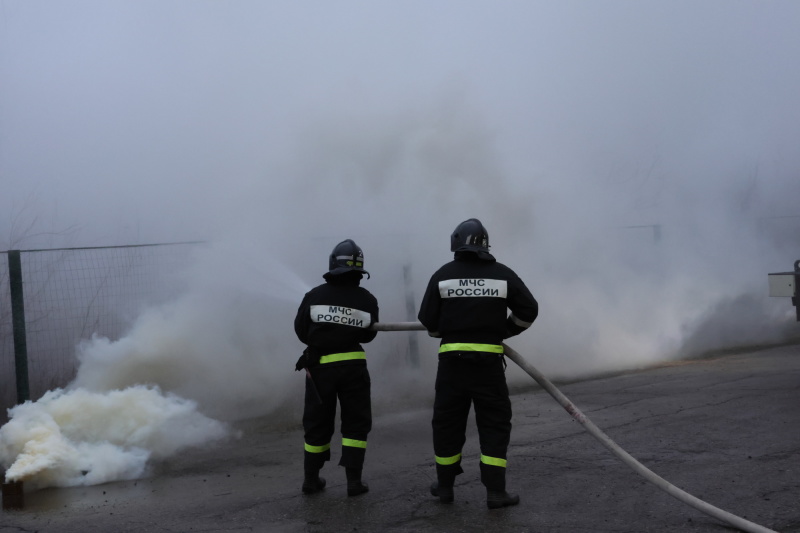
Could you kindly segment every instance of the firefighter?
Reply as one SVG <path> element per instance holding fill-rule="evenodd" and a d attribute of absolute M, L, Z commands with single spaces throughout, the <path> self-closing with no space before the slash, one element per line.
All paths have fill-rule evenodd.
<path fill-rule="evenodd" d="M 370 380 L 363 343 L 371 342 L 378 333 L 369 328 L 379 320 L 379 310 L 376 298 L 365 288 L 360 287 L 360 281 L 365 273 L 363 251 L 353 240 L 347 239 L 336 245 L 329 258 L 329 271 L 323 275 L 326 282 L 306 293 L 299 307 L 294 323 L 296 335 L 307 347 L 296 365 L 296 370 L 306 370 L 306 384 L 303 420 L 304 434 L 304 478 L 302 493 L 311 494 L 323 490 L 327 482 L 318 475 L 325 462 L 329 460 L 338 398 L 341 410 L 341 427 L 342 443 L 340 465 L 345 468 L 348 496 L 355 496 L 368 492 L 368 486 L 361 479 L 368 434 L 372 426 Z"/>
<path fill-rule="evenodd" d="M 431 494 L 444 503 L 452 503 L 454 499 L 454 482 L 457 475 L 463 472 L 461 455 L 470 407 L 474 404 L 481 453 L 480 462 L 481 481 L 487 489 L 487 507 L 493 509 L 519 504 L 519 495 L 506 493 L 506 476 L 507 450 L 510 439 L 512 409 L 505 377 L 505 363 L 502 344 L 504 339 L 518 334 L 530 327 L 538 315 L 538 303 L 516 273 L 496 260 L 489 252 L 489 239 L 487 231 L 479 220 L 472 218 L 459 224 L 451 236 L 451 250 L 454 254 L 454 260 L 444 265 L 431 276 L 417 316 L 432 337 L 441 337 L 432 424 L 437 480 L 431 487 Z"/>

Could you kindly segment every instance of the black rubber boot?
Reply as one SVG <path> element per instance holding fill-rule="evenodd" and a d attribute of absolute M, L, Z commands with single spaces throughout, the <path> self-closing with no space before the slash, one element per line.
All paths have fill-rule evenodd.
<path fill-rule="evenodd" d="M 487 507 L 490 509 L 496 509 L 516 505 L 518 504 L 520 500 L 518 495 L 510 494 L 505 491 L 497 491 L 487 490 Z"/>
<path fill-rule="evenodd" d="M 441 503 L 453 503 L 454 499 L 454 490 L 452 485 L 448 486 L 443 486 L 437 481 L 431 485 L 430 490 L 431 494 L 435 497 L 438 497 Z"/>
<path fill-rule="evenodd" d="M 319 470 L 314 471 L 306 471 L 304 481 L 302 487 L 302 492 L 305 494 L 312 494 L 320 491 L 324 489 L 326 485 L 326 479 L 319 477 Z"/>
<path fill-rule="evenodd" d="M 369 491 L 368 485 L 361 480 L 362 469 L 346 468 L 347 486 L 347 492 L 348 496 L 357 496 L 365 493 Z"/>

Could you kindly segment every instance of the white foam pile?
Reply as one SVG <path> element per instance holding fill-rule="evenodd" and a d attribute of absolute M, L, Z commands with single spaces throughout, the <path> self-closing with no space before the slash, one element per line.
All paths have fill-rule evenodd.
<path fill-rule="evenodd" d="M 145 474 L 148 460 L 167 457 L 189 447 L 220 439 L 229 434 L 228 426 L 199 413 L 194 402 L 161 392 L 158 388 L 139 385 L 104 393 L 93 393 L 83 389 L 67 390 L 59 389 L 48 392 L 37 402 L 27 402 L 10 409 L 11 420 L 0 429 L 0 462 L 6 469 L 6 481 L 24 481 L 33 487 L 91 485 L 117 480 L 138 478 Z"/>

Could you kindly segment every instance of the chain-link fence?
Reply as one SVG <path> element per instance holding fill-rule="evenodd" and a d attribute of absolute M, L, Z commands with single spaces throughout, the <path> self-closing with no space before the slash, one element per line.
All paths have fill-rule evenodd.
<path fill-rule="evenodd" d="M 45 249 L 0 252 L 0 405 L 2 422 L 6 417 L 6 409 L 18 402 L 16 359 L 20 357 L 18 344 L 15 355 L 14 327 L 20 328 L 20 316 L 12 317 L 12 285 L 16 276 L 20 277 L 22 292 L 24 335 L 26 351 L 29 399 L 36 400 L 49 390 L 66 385 L 74 378 L 76 371 L 75 349 L 80 341 L 96 335 L 118 340 L 144 307 L 163 302 L 177 295 L 184 288 L 181 274 L 189 264 L 192 253 L 198 242 L 107 247 Z M 17 253 L 21 272 L 10 272 L 9 261 Z"/>

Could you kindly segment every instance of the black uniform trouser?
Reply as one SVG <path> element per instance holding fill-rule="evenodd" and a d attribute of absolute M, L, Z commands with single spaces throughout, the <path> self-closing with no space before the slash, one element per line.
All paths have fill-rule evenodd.
<path fill-rule="evenodd" d="M 331 440 L 334 433 L 337 399 L 341 407 L 341 419 L 342 453 L 339 465 L 349 468 L 362 469 L 366 447 L 367 436 L 372 426 L 370 383 L 370 377 L 366 365 L 350 364 L 329 366 L 322 364 L 309 369 L 314 383 L 306 377 L 305 403 L 303 417 L 304 437 L 305 441 L 304 464 L 305 470 L 318 471 L 330 457 Z"/>
<path fill-rule="evenodd" d="M 510 439 L 512 411 L 502 358 L 495 355 L 487 355 L 483 358 L 469 359 L 456 356 L 440 356 L 436 382 L 436 390 L 432 423 L 434 451 L 436 458 L 438 480 L 441 486 L 452 486 L 456 476 L 463 472 L 461 465 L 461 452 L 466 439 L 466 428 L 470 407 L 474 402 L 481 454 L 481 482 L 490 490 L 505 490 L 505 462 Z"/>

